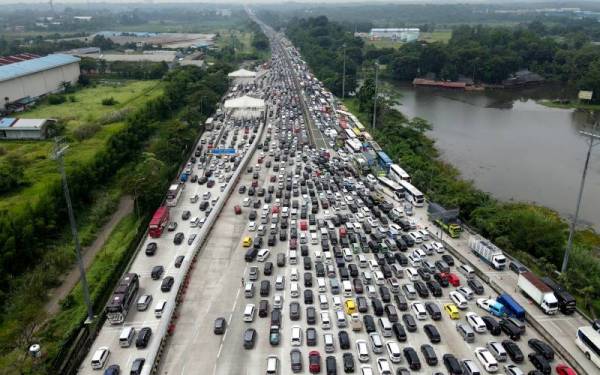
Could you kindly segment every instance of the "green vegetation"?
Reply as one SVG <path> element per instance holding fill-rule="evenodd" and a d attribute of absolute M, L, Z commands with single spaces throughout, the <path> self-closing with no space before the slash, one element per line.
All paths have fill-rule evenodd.
<path fill-rule="evenodd" d="M 437 42 L 446 43 L 450 40 L 452 33 L 450 30 L 427 32 L 421 32 L 420 34 L 419 41 L 430 43 Z M 407 44 L 389 39 L 384 39 L 370 40 L 365 40 L 365 45 L 374 47 L 379 49 L 386 48 L 399 48 L 405 44 Z"/>
<path fill-rule="evenodd" d="M 243 30 L 232 29 L 221 31 L 216 35 L 216 44 L 218 50 L 209 52 L 209 56 L 215 59 L 225 61 L 229 63 L 240 63 L 251 60 L 262 61 L 266 61 L 270 56 L 268 40 L 256 23 L 249 21 L 244 24 Z"/>

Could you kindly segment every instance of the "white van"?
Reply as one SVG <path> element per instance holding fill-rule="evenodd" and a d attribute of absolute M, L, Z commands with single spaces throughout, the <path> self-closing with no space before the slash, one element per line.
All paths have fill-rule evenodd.
<path fill-rule="evenodd" d="M 473 269 L 473 268 L 466 264 L 463 264 L 458 267 L 458 271 L 464 275 L 468 279 L 473 279 L 475 276 L 475 272 Z"/>
<path fill-rule="evenodd" d="M 353 293 L 352 289 L 352 285 L 350 281 L 348 280 L 344 280 L 342 281 L 343 293 L 344 297 L 350 298 L 350 296 L 351 298 Z"/>
<path fill-rule="evenodd" d="M 99 347 L 101 348 L 97 349 L 93 356 L 91 360 L 91 365 L 92 369 L 97 370 L 102 369 L 105 365 L 109 356 L 110 356 L 110 351 L 108 347 Z"/>
<path fill-rule="evenodd" d="M 255 314 L 255 305 L 253 304 L 247 304 L 244 310 L 244 316 L 243 318 L 244 322 L 253 322 Z"/>
<path fill-rule="evenodd" d="M 285 280 L 283 275 L 277 275 L 275 283 L 275 286 L 276 290 L 283 290 L 284 288 Z"/>
<path fill-rule="evenodd" d="M 290 293 L 292 298 L 298 298 L 300 295 L 300 289 L 298 283 L 299 282 L 291 282 L 290 285 Z"/>
<path fill-rule="evenodd" d="M 353 258 L 353 254 L 351 250 L 348 248 L 344 248 L 343 250 L 344 260 L 347 262 L 352 262 Z"/>
<path fill-rule="evenodd" d="M 328 239 L 328 232 L 326 228 L 321 228 L 320 231 L 321 239 Z"/>
<path fill-rule="evenodd" d="M 321 277 L 318 277 L 317 280 L 318 291 L 321 293 L 325 293 L 326 291 L 326 285 L 325 278 Z"/>
<path fill-rule="evenodd" d="M 324 311 L 320 312 L 320 315 L 322 323 L 322 328 L 325 329 L 330 329 L 331 327 L 331 322 L 329 317 L 329 313 L 327 311 Z"/>
<path fill-rule="evenodd" d="M 316 245 L 318 244 L 318 237 L 317 233 L 313 233 L 315 232 L 311 233 L 310 234 L 310 240 L 311 244 Z"/>
<path fill-rule="evenodd" d="M 384 285 L 385 281 L 385 278 L 383 272 L 376 270 L 375 272 L 374 270 L 375 283 L 380 286 Z"/>
<path fill-rule="evenodd" d="M 289 262 L 292 266 L 293 265 L 297 264 L 297 251 L 295 250 L 289 250 L 289 256 L 288 254 Z"/>
<path fill-rule="evenodd" d="M 293 281 L 298 281 L 299 277 L 298 269 L 296 267 L 292 267 L 291 269 L 290 276 L 290 280 Z"/>
<path fill-rule="evenodd" d="M 252 298 L 254 297 L 255 287 L 253 282 L 246 282 L 244 288 L 244 292 L 245 298 Z"/>
<path fill-rule="evenodd" d="M 419 280 L 419 275 L 416 269 L 412 267 L 407 267 L 405 270 L 407 277 L 410 281 L 414 281 Z"/>
<path fill-rule="evenodd" d="M 317 262 L 322 261 L 322 253 L 319 251 L 315 251 L 314 253 L 315 257 L 315 261 Z"/>
<path fill-rule="evenodd" d="M 466 298 L 461 294 L 459 292 L 453 291 L 449 293 L 449 296 L 453 303 L 460 309 L 465 309 L 468 307 L 468 303 Z"/>
<path fill-rule="evenodd" d="M 292 327 L 291 344 L 293 346 L 301 346 L 302 344 L 302 330 L 300 326 L 294 326 Z"/>
<path fill-rule="evenodd" d="M 363 281 L 365 285 L 371 285 L 372 283 L 372 276 L 371 272 L 367 271 L 363 271 L 362 274 Z"/>
<path fill-rule="evenodd" d="M 257 256 L 257 260 L 260 262 L 264 262 L 268 258 L 270 254 L 270 250 L 268 249 L 262 249 L 258 252 Z"/>
<path fill-rule="evenodd" d="M 409 235 L 414 241 L 417 244 L 419 244 L 423 242 L 423 238 L 419 232 L 410 232 Z"/>
<path fill-rule="evenodd" d="M 323 309 L 328 309 L 329 306 L 327 298 L 325 294 L 319 294 L 319 300 L 320 308 Z"/>
<path fill-rule="evenodd" d="M 379 320 L 379 325 L 381 329 L 383 337 L 391 337 L 393 334 L 392 328 L 392 324 L 391 323 L 387 317 L 380 317 Z"/>
<path fill-rule="evenodd" d="M 331 252 L 329 251 L 325 251 L 323 252 L 325 264 L 330 265 L 333 263 L 332 256 Z"/>
<path fill-rule="evenodd" d="M 192 217 L 190 221 L 190 226 L 191 228 L 195 228 L 198 227 L 199 223 L 199 217 Z"/>
<path fill-rule="evenodd" d="M 324 340 L 325 352 L 327 353 L 331 353 L 335 351 L 334 342 L 334 338 L 332 334 L 328 333 L 329 334 L 324 334 Z"/>
<path fill-rule="evenodd" d="M 423 304 L 419 302 L 415 302 L 411 304 L 411 309 L 418 320 L 424 320 L 427 318 L 427 314 L 425 308 Z"/>
<path fill-rule="evenodd" d="M 366 257 L 362 254 L 357 254 L 359 265 L 360 268 L 364 268 L 367 267 L 367 261 Z"/>
<path fill-rule="evenodd" d="M 119 346 L 125 348 L 130 346 L 132 342 L 136 332 L 134 327 L 128 326 L 129 327 L 124 327 L 120 334 L 119 339 Z"/>
<path fill-rule="evenodd" d="M 383 349 L 383 342 L 380 335 L 379 334 L 375 332 L 371 332 L 369 335 L 371 340 L 372 351 L 377 354 L 382 353 Z"/>
<path fill-rule="evenodd" d="M 492 354 L 487 349 L 482 347 L 475 348 L 475 355 L 486 371 L 492 373 L 498 371 L 498 363 Z"/>
<path fill-rule="evenodd" d="M 336 317 L 337 327 L 340 328 L 345 328 L 347 325 L 347 321 L 344 312 L 341 310 L 337 310 L 336 313 Z"/>
<path fill-rule="evenodd" d="M 161 318 L 162 314 L 163 314 L 166 307 L 167 301 L 165 300 L 161 300 L 157 302 L 157 303 L 154 310 L 154 314 L 156 318 Z"/>
<path fill-rule="evenodd" d="M 372 270 L 370 271 L 379 270 L 379 266 L 377 262 L 373 259 L 369 259 L 368 261 L 369 269 Z"/>

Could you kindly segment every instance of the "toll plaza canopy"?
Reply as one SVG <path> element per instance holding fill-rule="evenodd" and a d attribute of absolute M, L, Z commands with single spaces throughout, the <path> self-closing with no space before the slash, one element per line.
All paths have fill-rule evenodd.
<path fill-rule="evenodd" d="M 265 108 L 265 104 L 264 100 L 251 97 L 246 95 L 244 96 L 232 99 L 226 100 L 224 105 L 225 109 L 231 112 L 231 116 L 235 118 L 254 118 L 259 117 Z"/>
<path fill-rule="evenodd" d="M 239 69 L 239 70 L 232 72 L 228 74 L 228 78 L 233 79 L 234 83 L 245 84 L 253 82 L 256 77 L 257 77 L 257 73 L 255 72 L 244 69 Z"/>

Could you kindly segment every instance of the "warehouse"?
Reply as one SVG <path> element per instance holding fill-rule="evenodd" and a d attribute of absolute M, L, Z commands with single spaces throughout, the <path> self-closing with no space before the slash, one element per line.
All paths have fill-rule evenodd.
<path fill-rule="evenodd" d="M 416 41 L 419 37 L 420 33 L 420 29 L 416 28 L 373 28 L 370 32 L 370 37 L 374 39 L 391 39 L 400 41 L 405 42 L 409 42 Z"/>
<path fill-rule="evenodd" d="M 18 103 L 24 101 L 51 93 L 61 91 L 63 82 L 76 83 L 80 74 L 79 65 L 80 59 L 71 55 L 61 54 L 52 54 L 47 56 L 0 66 L 0 112 L 13 109 L 18 109 Z"/>
<path fill-rule="evenodd" d="M 23 140 L 27 139 L 34 140 L 45 139 L 52 132 L 52 128 L 55 123 L 55 120 L 49 119 L 20 119 L 7 117 L 5 118 L 0 118 L 0 140 L 5 139 Z"/>

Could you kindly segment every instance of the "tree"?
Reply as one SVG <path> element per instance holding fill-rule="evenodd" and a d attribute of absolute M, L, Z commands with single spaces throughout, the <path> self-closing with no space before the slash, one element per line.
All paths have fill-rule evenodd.
<path fill-rule="evenodd" d="M 123 179 L 123 188 L 125 192 L 133 196 L 137 212 L 146 210 L 154 205 L 156 201 L 160 200 L 162 193 L 162 187 L 166 178 L 167 169 L 164 162 L 156 158 L 154 154 L 146 152 L 141 155 L 139 162 L 136 163 L 134 168 L 127 177 Z"/>
<path fill-rule="evenodd" d="M 432 127 L 430 123 L 426 120 L 422 118 L 418 117 L 414 117 L 413 119 L 408 122 L 408 126 L 414 129 L 418 132 L 422 134 L 429 130 L 432 130 Z"/>

